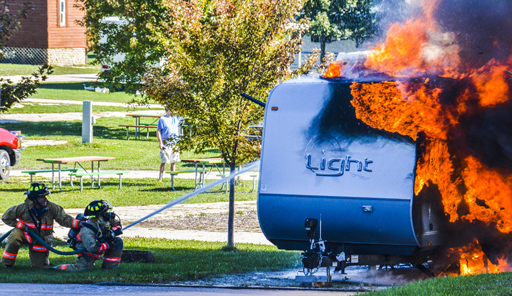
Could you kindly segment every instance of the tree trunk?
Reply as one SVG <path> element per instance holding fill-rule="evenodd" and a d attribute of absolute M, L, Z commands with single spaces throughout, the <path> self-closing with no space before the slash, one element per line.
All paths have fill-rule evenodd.
<path fill-rule="evenodd" d="M 235 192 L 235 182 L 236 182 L 235 178 L 230 179 L 229 188 L 229 203 L 228 224 L 228 237 L 227 246 L 230 247 L 234 247 L 234 214 Z M 230 169 L 230 175 L 234 175 L 236 167 L 235 163 L 229 163 Z"/>
<path fill-rule="evenodd" d="M 325 55 L 325 51 L 326 43 L 324 36 L 323 38 L 322 36 L 320 40 L 321 46 L 320 63 L 324 62 Z"/>

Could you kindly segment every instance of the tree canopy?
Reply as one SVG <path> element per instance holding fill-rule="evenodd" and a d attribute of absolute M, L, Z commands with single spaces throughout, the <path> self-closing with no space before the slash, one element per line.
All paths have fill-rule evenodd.
<path fill-rule="evenodd" d="M 253 159 L 259 158 L 260 143 L 246 138 L 249 125 L 262 121 L 264 109 L 242 97 L 240 93 L 246 93 L 265 102 L 269 91 L 281 80 L 292 74 L 291 67 L 294 55 L 300 51 L 301 37 L 301 22 L 292 22 L 302 5 L 300 0 L 198 0 L 194 1 L 176 0 L 168 2 L 169 20 L 164 29 L 158 28 L 158 34 L 152 34 L 163 44 L 169 44 L 166 56 L 167 65 L 163 71 L 158 69 L 148 74 L 144 84 L 144 91 L 148 97 L 161 103 L 178 114 L 187 118 L 191 130 L 183 136 L 178 143 L 179 149 L 195 149 L 199 151 L 214 147 L 219 149 L 225 161 L 233 172 L 236 166 Z M 234 179 L 230 185 L 230 208 L 228 246 L 233 244 L 232 232 L 234 195 Z"/>
<path fill-rule="evenodd" d="M 105 83 L 117 86 L 121 84 L 125 85 L 127 90 L 134 92 L 140 88 L 140 81 L 148 69 L 159 63 L 165 52 L 168 44 L 162 43 L 162 39 L 154 38 L 153 34 L 161 35 L 160 29 L 170 22 L 170 12 L 165 0 L 138 1 L 134 0 L 111 1 L 99 0 L 79 0 L 79 5 L 86 13 L 84 19 L 78 22 L 86 28 L 92 45 L 91 49 L 96 53 L 96 61 L 110 65 L 111 69 L 100 74 L 100 78 L 104 79 Z M 105 21 L 106 17 L 118 17 L 123 21 L 118 23 Z M 124 53 L 125 57 L 122 61 L 114 61 L 114 56 Z M 106 42 L 99 43 L 102 37 L 106 37 Z"/>
<path fill-rule="evenodd" d="M 201 151 L 217 148 L 233 173 L 236 166 L 258 158 L 261 142 L 246 138 L 250 125 L 260 123 L 263 119 L 264 109 L 242 97 L 240 93 L 246 93 L 265 102 L 269 91 L 280 81 L 307 71 L 315 64 L 310 60 L 306 61 L 298 71 L 292 72 L 291 67 L 295 54 L 299 53 L 306 20 L 297 20 L 299 11 L 303 4 L 303 0 L 167 0 L 146 1 L 132 0 L 115 1 L 93 0 L 80 0 L 86 15 L 82 23 L 93 38 L 98 59 L 106 61 L 117 53 L 126 53 L 126 59 L 114 65 L 110 77 L 104 77 L 109 82 L 126 83 L 128 89 L 138 85 L 143 76 L 141 85 L 145 101 L 154 100 L 164 105 L 173 112 L 186 118 L 188 129 L 177 143 L 177 149 Z M 233 227 L 235 184 L 233 179 L 230 185 L 230 210 L 228 222 L 228 246 L 233 246 Z M 107 16 L 117 16 L 126 21 L 121 24 L 114 24 L 102 21 Z M 155 68 L 150 65 L 162 58 L 165 62 L 165 67 Z M 107 43 L 98 42 L 101 36 L 108 36 Z"/>
<path fill-rule="evenodd" d="M 354 40 L 357 47 L 366 39 L 374 35 L 376 31 L 376 24 L 375 13 L 372 12 L 373 0 L 307 0 L 302 10 L 300 18 L 309 18 L 309 28 L 308 32 L 313 42 L 319 42 L 321 45 L 321 58 L 325 57 L 325 44 L 337 40 Z"/>

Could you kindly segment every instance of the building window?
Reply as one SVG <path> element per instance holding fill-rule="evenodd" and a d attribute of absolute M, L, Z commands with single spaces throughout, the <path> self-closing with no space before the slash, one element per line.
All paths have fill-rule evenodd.
<path fill-rule="evenodd" d="M 66 1 L 64 0 L 59 0 L 59 6 L 60 22 L 60 26 L 62 27 L 66 26 Z"/>

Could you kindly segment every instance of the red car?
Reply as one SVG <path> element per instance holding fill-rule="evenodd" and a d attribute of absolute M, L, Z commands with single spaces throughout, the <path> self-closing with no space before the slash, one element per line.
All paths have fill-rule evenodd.
<path fill-rule="evenodd" d="M 19 163 L 21 156 L 21 151 L 22 147 L 21 140 L 24 136 L 19 135 L 15 132 L 10 132 L 6 129 L 0 128 L 0 180 L 7 180 L 9 176 L 11 167 L 16 165 Z"/>

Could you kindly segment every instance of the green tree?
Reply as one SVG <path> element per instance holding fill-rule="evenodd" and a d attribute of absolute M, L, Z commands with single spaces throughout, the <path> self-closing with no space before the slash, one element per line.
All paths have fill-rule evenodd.
<path fill-rule="evenodd" d="M 22 80 L 16 84 L 13 84 L 12 80 L 0 78 L 0 112 L 4 112 L 10 108 L 13 104 L 22 100 L 35 93 L 38 86 L 40 86 L 40 79 L 44 81 L 48 77 L 45 75 L 53 73 L 51 67 L 45 65 L 40 67 L 37 72 L 33 73 L 31 77 L 22 77 Z M 31 2 L 25 2 L 20 5 L 20 9 L 14 13 L 10 11 L 10 1 L 6 0 L 0 0 L 0 59 L 4 58 L 3 50 L 4 50 L 6 42 L 13 36 L 15 32 L 21 28 L 21 19 L 27 18 L 27 13 L 32 9 Z"/>
<path fill-rule="evenodd" d="M 135 0 L 108 1 L 102 0 L 78 0 L 79 7 L 86 12 L 84 19 L 79 21 L 81 25 L 86 27 L 92 45 L 91 49 L 96 53 L 96 62 L 111 65 L 111 70 L 103 72 L 99 76 L 109 85 L 116 86 L 125 85 L 128 92 L 134 92 L 140 88 L 140 82 L 146 71 L 159 63 L 169 44 L 163 44 L 161 39 L 154 38 L 153 34 L 159 35 L 164 34 L 159 29 L 170 22 L 170 12 L 165 0 L 149 0 L 145 1 Z M 118 17 L 124 22 L 118 23 L 105 21 L 105 17 Z M 126 55 L 122 61 L 114 61 L 113 57 L 120 54 Z M 102 36 L 106 37 L 106 42 L 99 43 Z"/>
<path fill-rule="evenodd" d="M 280 81 L 290 76 L 294 54 L 300 51 L 303 22 L 292 22 L 302 5 L 300 0 L 177 0 L 167 2 L 170 22 L 163 28 L 150 27 L 158 30 L 154 35 L 160 43 L 168 45 L 166 70 L 154 70 L 148 75 L 144 85 L 144 90 L 148 98 L 156 100 L 175 112 L 187 118 L 191 129 L 190 133 L 185 133 L 177 144 L 179 149 L 187 150 L 194 149 L 198 152 L 214 147 L 219 149 L 232 174 L 237 166 L 259 157 L 260 142 L 248 140 L 244 135 L 248 133 L 248 126 L 260 122 L 263 117 L 264 109 L 242 97 L 240 93 L 247 93 L 265 102 L 269 91 Z M 230 181 L 228 232 L 228 248 L 233 248 L 234 243 L 233 232 L 235 189 L 235 180 Z"/>
<path fill-rule="evenodd" d="M 374 35 L 376 31 L 376 22 L 375 13 L 372 12 L 373 0 L 307 0 L 302 10 L 300 18 L 309 18 L 309 28 L 308 32 L 313 42 L 319 42 L 321 46 L 321 51 L 320 58 L 322 62 L 325 55 L 325 47 L 327 43 L 338 40 L 354 40 L 357 46 L 361 45 L 364 40 Z"/>

